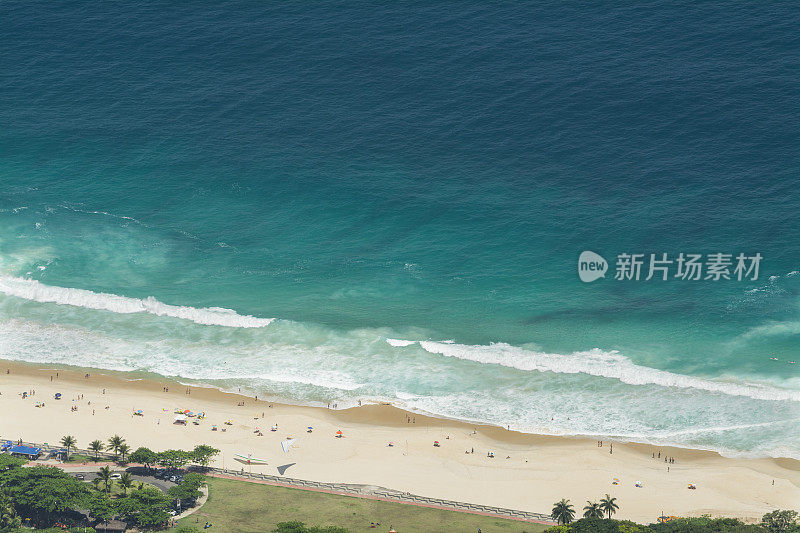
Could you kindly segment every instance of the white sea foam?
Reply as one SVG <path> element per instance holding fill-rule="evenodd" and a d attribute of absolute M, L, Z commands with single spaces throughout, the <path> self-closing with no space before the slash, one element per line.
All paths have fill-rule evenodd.
<path fill-rule="evenodd" d="M 800 322 L 796 321 L 786 321 L 782 322 L 774 322 L 755 327 L 752 328 L 737 337 L 746 340 L 754 338 L 773 336 L 790 335 L 796 335 L 800 334 Z"/>
<path fill-rule="evenodd" d="M 122 314 L 143 313 L 189 320 L 198 324 L 242 328 L 254 328 L 268 326 L 275 319 L 269 318 L 260 318 L 247 315 L 241 315 L 232 310 L 218 307 L 198 308 L 187 306 L 178 306 L 166 304 L 152 297 L 143 299 L 133 298 L 81 289 L 49 286 L 34 280 L 9 276 L 0 276 L 0 292 L 17 297 L 40 302 L 75 306 L 84 308 L 109 311 Z"/>
<path fill-rule="evenodd" d="M 398 347 L 402 347 L 412 345 L 416 343 L 418 341 L 400 340 L 396 339 L 386 338 L 386 342 L 392 346 Z"/>
<path fill-rule="evenodd" d="M 716 381 L 684 375 L 638 365 L 616 351 L 604 351 L 596 349 L 568 354 L 554 354 L 532 351 L 502 343 L 480 346 L 473 346 L 430 341 L 419 341 L 420 346 L 427 351 L 445 356 L 487 364 L 494 364 L 529 371 L 552 372 L 566 374 L 580 373 L 619 380 L 629 385 L 656 385 L 666 387 L 691 388 L 737 396 L 742 396 L 764 400 L 785 400 L 800 401 L 800 391 L 787 390 L 751 383 L 739 383 Z"/>

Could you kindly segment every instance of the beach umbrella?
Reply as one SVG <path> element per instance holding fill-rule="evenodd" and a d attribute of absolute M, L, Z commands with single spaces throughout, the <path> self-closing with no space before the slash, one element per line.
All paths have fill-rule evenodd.
<path fill-rule="evenodd" d="M 281 446 L 285 454 L 286 453 L 287 453 L 292 445 L 296 440 L 297 439 L 288 438 L 287 439 L 281 442 Z"/>
<path fill-rule="evenodd" d="M 343 436 L 343 432 L 340 430 L 339 429 L 336 433 L 336 436 L 339 437 Z"/>
<path fill-rule="evenodd" d="M 312 426 L 308 426 L 307 429 L 310 434 L 313 431 L 313 427 Z"/>

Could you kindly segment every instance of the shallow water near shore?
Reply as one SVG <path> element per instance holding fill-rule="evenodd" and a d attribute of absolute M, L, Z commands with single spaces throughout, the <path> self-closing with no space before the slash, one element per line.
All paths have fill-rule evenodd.
<path fill-rule="evenodd" d="M 797 14 L 784 5 L 734 6 L 714 3 L 582 11 L 560 5 L 450 10 L 418 3 L 403 11 L 322 3 L 311 6 L 249 6 L 223 12 L 208 3 L 156 13 L 150 6 L 8 6 L 0 137 L 0 358 L 169 376 L 305 403 L 373 401 L 536 433 L 598 436 L 718 450 L 731 455 L 800 457 L 800 369 L 800 288 L 800 198 L 795 191 L 800 125 L 790 111 L 796 107 Z M 762 253 L 759 280 L 617 281 L 612 276 L 587 284 L 577 279 L 577 257 L 591 249 L 612 262 L 618 253 Z"/>

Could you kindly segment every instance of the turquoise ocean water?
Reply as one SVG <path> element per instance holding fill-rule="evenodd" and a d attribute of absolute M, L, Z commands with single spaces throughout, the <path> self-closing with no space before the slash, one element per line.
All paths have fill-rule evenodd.
<path fill-rule="evenodd" d="M 3 4 L 0 50 L 0 358 L 161 374 L 303 403 L 382 401 L 439 415 L 499 424 L 528 432 L 596 436 L 715 449 L 733 455 L 800 457 L 800 364 L 800 298 L 800 48 L 798 11 L 787 3 L 679 2 L 671 4 L 509 5 L 411 3 L 398 6 L 321 2 L 312 4 L 200 2 L 184 5 L 9 2 Z M 761 253 L 758 280 L 614 280 L 614 260 L 621 253 Z M 577 274 L 578 255 L 592 249 L 612 263 L 606 278 L 583 284 Z"/>

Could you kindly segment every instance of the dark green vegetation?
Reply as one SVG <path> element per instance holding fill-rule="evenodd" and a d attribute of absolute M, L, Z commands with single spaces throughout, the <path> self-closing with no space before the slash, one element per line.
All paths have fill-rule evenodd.
<path fill-rule="evenodd" d="M 85 517 L 79 513 L 79 509 L 88 510 L 91 518 L 95 523 L 116 518 L 142 529 L 159 529 L 165 526 L 178 500 L 181 509 L 192 507 L 200 494 L 199 488 L 205 484 L 205 477 L 197 473 L 186 474 L 178 485 L 170 488 L 166 494 L 153 486 L 135 482 L 130 474 L 126 472 L 117 480 L 112 479 L 109 467 L 105 466 L 99 469 L 97 478 L 91 483 L 85 483 L 57 468 L 37 466 L 30 468 L 22 468 L 26 460 L 3 454 L 0 458 L 0 533 L 12 532 L 24 525 L 46 528 L 58 525 L 73 526 L 85 526 Z M 163 461 L 169 465 L 206 462 L 218 451 L 212 448 L 198 446 L 198 453 L 173 450 L 163 454 L 156 454 L 158 462 Z M 125 452 L 124 443 L 117 443 L 117 452 L 121 455 Z"/>
<path fill-rule="evenodd" d="M 764 515 L 760 524 L 746 524 L 735 518 L 715 518 L 705 517 L 672 519 L 667 522 L 643 525 L 628 521 L 623 521 L 596 517 L 594 511 L 587 510 L 584 514 L 592 514 L 575 522 L 570 521 L 566 523 L 546 529 L 546 533 L 800 533 L 800 525 L 797 521 L 798 514 L 794 511 L 785 511 L 777 510 Z M 569 505 L 568 500 L 562 500 L 554 505 L 553 516 L 566 517 L 564 504 Z"/>

